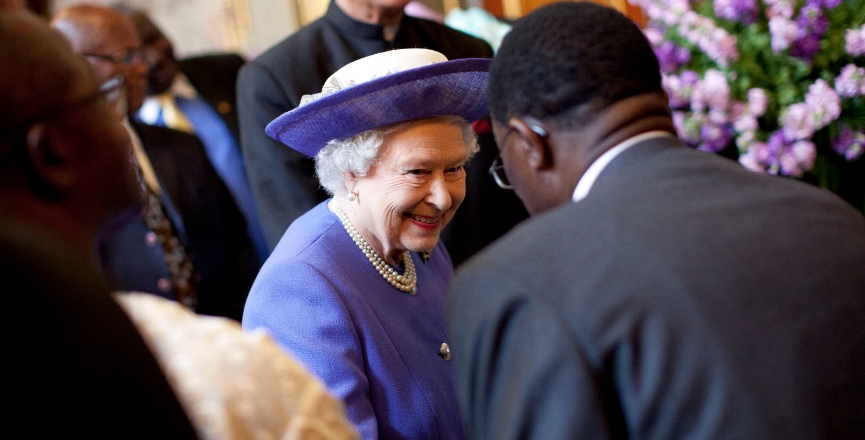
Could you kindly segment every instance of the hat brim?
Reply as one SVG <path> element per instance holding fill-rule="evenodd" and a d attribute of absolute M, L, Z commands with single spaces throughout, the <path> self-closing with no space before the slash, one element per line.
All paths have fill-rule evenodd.
<path fill-rule="evenodd" d="M 485 89 L 490 59 L 475 58 L 446 61 L 391 74 L 343 89 L 285 113 L 268 124 L 265 131 L 271 137 L 308 156 L 314 156 L 331 140 L 348 138 L 369 130 L 405 121 L 441 115 L 459 115 L 472 122 L 484 116 L 488 110 L 485 94 Z"/>

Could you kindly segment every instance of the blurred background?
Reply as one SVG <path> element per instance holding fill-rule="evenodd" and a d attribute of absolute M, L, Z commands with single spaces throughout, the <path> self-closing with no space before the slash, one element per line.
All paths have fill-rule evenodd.
<path fill-rule="evenodd" d="M 176 55 L 183 57 L 214 52 L 237 52 L 248 58 L 253 57 L 304 25 L 323 15 L 330 0 L 86 0 L 26 0 L 27 4 L 31 9 L 48 17 L 55 11 L 73 4 L 86 3 L 106 5 L 121 4 L 145 10 L 175 44 Z M 505 22 L 519 17 L 551 0 L 416 0 L 412 6 L 419 15 L 429 13 L 436 14 L 443 18 L 456 9 L 462 11 L 485 12 L 491 18 L 500 19 Z M 640 11 L 625 0 L 598 0 L 594 2 L 612 6 L 627 13 L 638 22 L 642 21 Z"/>

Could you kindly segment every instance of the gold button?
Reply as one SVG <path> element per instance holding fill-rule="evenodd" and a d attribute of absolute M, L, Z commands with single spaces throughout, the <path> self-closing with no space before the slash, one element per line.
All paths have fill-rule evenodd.
<path fill-rule="evenodd" d="M 443 358 L 445 361 L 449 361 L 451 357 L 451 353 L 449 347 L 447 343 L 442 343 L 440 347 L 439 354 L 439 356 Z"/>

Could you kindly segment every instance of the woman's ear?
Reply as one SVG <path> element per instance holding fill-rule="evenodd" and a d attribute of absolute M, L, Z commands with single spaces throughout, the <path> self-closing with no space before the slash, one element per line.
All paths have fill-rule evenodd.
<path fill-rule="evenodd" d="M 45 122 L 37 122 L 28 129 L 25 140 L 26 144 L 27 157 L 37 185 L 50 191 L 55 194 L 64 194 L 69 192 L 76 181 L 76 170 L 74 170 L 75 144 Z"/>
<path fill-rule="evenodd" d="M 349 192 L 354 192 L 358 181 L 358 177 L 355 173 L 348 171 L 342 173 L 344 184 L 346 188 Z"/>
<path fill-rule="evenodd" d="M 517 136 L 521 139 L 522 143 L 515 148 L 525 148 L 526 163 L 533 169 L 541 171 L 553 168 L 553 156 L 548 141 L 548 133 L 540 122 L 519 117 L 512 117 L 508 122 L 509 128 L 515 131 Z"/>

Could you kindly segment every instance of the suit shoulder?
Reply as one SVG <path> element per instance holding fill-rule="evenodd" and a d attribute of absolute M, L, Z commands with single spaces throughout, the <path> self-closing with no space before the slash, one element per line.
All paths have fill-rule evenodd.
<path fill-rule="evenodd" d="M 458 30 L 437 22 L 420 18 L 406 16 L 404 25 L 413 27 L 426 36 L 430 37 L 429 47 L 441 52 L 450 59 L 465 58 L 491 58 L 493 55 L 493 51 L 490 45 L 483 40 Z"/>
<path fill-rule="evenodd" d="M 252 63 L 262 65 L 274 69 L 290 61 L 298 60 L 307 60 L 310 56 L 310 51 L 317 47 L 317 42 L 324 37 L 322 35 L 326 28 L 323 18 L 319 18 L 311 23 L 302 27 L 292 34 L 286 37 L 269 48 L 250 61 Z"/>

